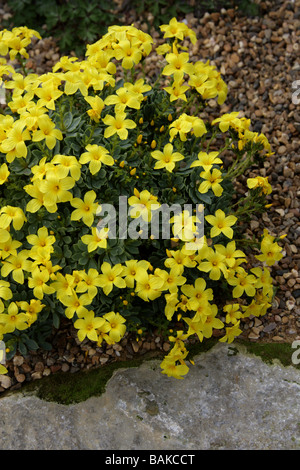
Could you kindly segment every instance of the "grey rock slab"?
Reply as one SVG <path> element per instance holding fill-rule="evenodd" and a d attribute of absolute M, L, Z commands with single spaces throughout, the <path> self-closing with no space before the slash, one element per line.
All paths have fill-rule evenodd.
<path fill-rule="evenodd" d="M 187 376 L 182 380 L 173 379 L 161 374 L 160 361 L 145 362 L 139 368 L 118 369 L 107 384 L 105 393 L 99 397 L 93 397 L 79 404 L 65 405 L 43 401 L 31 394 L 17 393 L 0 398 L 0 450 L 71 450 L 75 449 L 108 450 L 224 450 L 300 450 L 300 371 L 293 367 L 284 367 L 279 363 L 268 365 L 258 357 L 248 354 L 239 346 L 233 346 L 239 350 L 235 355 L 230 344 L 219 343 L 209 351 L 198 355 Z"/>

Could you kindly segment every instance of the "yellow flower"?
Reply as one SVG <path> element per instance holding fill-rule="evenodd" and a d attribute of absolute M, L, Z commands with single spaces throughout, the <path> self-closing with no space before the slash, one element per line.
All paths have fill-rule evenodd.
<path fill-rule="evenodd" d="M 124 335 L 126 331 L 125 321 L 127 321 L 118 313 L 116 313 L 112 311 L 102 316 L 109 324 L 110 330 L 109 328 L 108 335 L 112 342 L 119 342 L 120 340 Z"/>
<path fill-rule="evenodd" d="M 29 303 L 25 301 L 21 301 L 17 302 L 17 304 L 25 313 L 27 320 L 28 326 L 30 326 L 37 320 L 38 316 L 38 313 L 46 306 L 39 301 L 41 300 L 31 299 Z"/>
<path fill-rule="evenodd" d="M 92 268 L 87 271 L 89 272 L 83 271 L 81 273 L 81 280 L 77 283 L 76 292 L 80 293 L 85 292 L 87 292 L 91 300 L 97 295 L 98 289 L 101 285 L 100 278 L 100 276 L 97 270 L 93 268 Z M 76 283 L 75 279 L 74 277 L 74 282 L 76 286 Z"/>
<path fill-rule="evenodd" d="M 242 333 L 242 330 L 239 328 L 240 322 L 241 321 L 237 321 L 232 327 L 226 327 L 226 333 L 224 337 L 220 338 L 219 342 L 226 342 L 226 340 L 229 344 L 233 342 L 234 339 Z"/>
<path fill-rule="evenodd" d="M 153 300 L 157 298 L 161 295 L 161 290 L 164 283 L 163 279 L 157 276 L 148 273 L 144 271 L 140 271 L 136 279 L 136 286 L 135 291 L 140 298 L 147 302 L 150 300 Z"/>
<path fill-rule="evenodd" d="M 101 113 L 104 107 L 104 103 L 102 99 L 98 96 L 92 97 L 94 96 L 85 96 L 85 100 L 90 104 L 91 108 L 87 110 L 87 113 L 91 119 L 97 123 L 99 122 L 101 115 Z"/>
<path fill-rule="evenodd" d="M 207 153 L 202 151 L 198 153 L 198 160 L 196 160 L 191 164 L 190 168 L 201 166 L 204 170 L 206 172 L 211 170 L 214 164 L 221 164 L 223 163 L 221 159 L 217 158 L 219 154 L 219 152 L 211 152 Z"/>
<path fill-rule="evenodd" d="M 186 284 L 181 287 L 181 291 L 189 298 L 188 302 L 191 310 L 197 310 L 200 305 L 208 306 L 209 301 L 213 300 L 213 292 L 211 288 L 207 289 L 205 280 L 202 278 L 196 278 L 194 285 Z"/>
<path fill-rule="evenodd" d="M 81 90 L 80 91 L 84 97 L 86 96 L 88 92 L 87 87 L 83 81 L 82 78 L 82 74 L 78 71 L 72 70 L 71 72 L 70 70 L 65 73 L 64 73 L 63 77 L 65 82 L 64 87 L 64 92 L 66 95 L 70 95 L 74 94 L 77 90 Z"/>
<path fill-rule="evenodd" d="M 45 203 L 44 198 L 45 194 L 39 189 L 38 182 L 37 184 L 31 185 L 27 185 L 23 187 L 26 193 L 27 193 L 33 198 L 27 203 L 26 207 L 26 211 L 29 212 L 34 213 L 38 211 Z M 57 207 L 56 203 L 54 203 L 51 208 L 48 204 L 47 206 L 47 210 L 52 213 L 57 211 Z"/>
<path fill-rule="evenodd" d="M 118 60 L 122 60 L 122 67 L 125 69 L 131 69 L 135 64 L 139 63 L 142 57 L 142 53 L 139 49 L 140 41 L 136 38 L 131 38 L 131 42 L 127 39 L 122 40 L 119 42 L 115 51 L 117 61 Z"/>
<path fill-rule="evenodd" d="M 158 268 L 157 267 L 154 273 L 154 274 L 163 279 L 164 282 L 161 288 L 161 290 L 169 290 L 171 294 L 178 291 L 178 286 L 182 286 L 186 281 L 186 278 L 180 275 L 173 269 L 172 269 L 168 272 L 162 269 Z"/>
<path fill-rule="evenodd" d="M 11 290 L 10 287 L 10 283 L 6 281 L 0 280 L 0 298 L 6 300 L 7 300 L 11 299 L 13 295 Z"/>
<path fill-rule="evenodd" d="M 98 334 L 97 346 L 101 346 L 101 345 L 104 339 L 108 345 L 115 343 L 111 340 L 108 334 L 109 330 L 110 330 L 110 326 L 109 322 L 105 320 L 105 323 L 99 328 L 97 328 L 97 336 Z"/>
<path fill-rule="evenodd" d="M 25 142 L 26 141 L 31 139 L 30 133 L 25 127 L 26 125 L 24 121 L 20 120 L 15 122 L 12 128 L 8 131 L 6 135 L 6 139 L 1 142 L 0 148 L 2 152 L 6 153 L 6 159 L 10 164 L 16 157 L 19 158 L 23 157 L 24 159 L 27 155 L 27 148 Z"/>
<path fill-rule="evenodd" d="M 35 94 L 40 98 L 38 101 L 38 105 L 40 106 L 44 106 L 49 109 L 51 110 L 55 110 L 55 100 L 57 100 L 63 93 L 63 92 L 57 89 L 54 85 L 45 83 L 42 87 L 40 87 L 35 90 Z"/>
<path fill-rule="evenodd" d="M 153 152 L 151 152 L 151 156 L 155 159 L 158 160 L 154 167 L 154 169 L 160 169 L 165 168 L 168 172 L 172 172 L 175 167 L 175 163 L 184 159 L 184 156 L 178 152 L 173 152 L 173 145 L 169 143 L 164 146 L 163 152 L 156 150 Z"/>
<path fill-rule="evenodd" d="M 238 120 L 237 118 L 239 114 L 239 112 L 233 112 L 231 113 L 225 114 L 219 118 L 217 118 L 212 121 L 212 125 L 219 123 L 219 128 L 222 132 L 226 132 L 229 128 L 231 125 L 232 127 L 238 124 Z"/>
<path fill-rule="evenodd" d="M 96 174 L 101 168 L 102 163 L 106 165 L 111 166 L 114 164 L 114 160 L 109 154 L 107 149 L 101 146 L 94 144 L 93 145 L 89 144 L 86 148 L 87 152 L 81 154 L 79 161 L 82 164 L 89 163 L 89 169 L 92 175 Z"/>
<path fill-rule="evenodd" d="M 203 338 L 203 322 L 201 318 L 200 321 L 197 315 L 197 313 L 192 319 L 187 317 L 183 317 L 183 320 L 187 323 L 189 327 L 187 333 L 188 337 L 189 336 L 196 334 L 201 342 L 202 342 Z"/>
<path fill-rule="evenodd" d="M 151 90 L 151 86 L 145 82 L 143 78 L 139 79 L 133 83 L 129 82 L 125 82 L 124 85 L 125 88 L 132 92 L 136 94 L 138 99 L 141 101 L 143 98 L 142 94 L 146 92 Z"/>
<path fill-rule="evenodd" d="M 0 209 L 0 228 L 3 229 L 9 229 L 11 222 L 15 230 L 20 230 L 24 226 L 23 225 L 27 220 L 25 215 L 21 208 L 12 206 L 5 206 Z"/>
<path fill-rule="evenodd" d="M 7 180 L 10 173 L 6 164 L 7 163 L 3 163 L 0 168 L 0 185 L 4 184 Z"/>
<path fill-rule="evenodd" d="M 117 264 L 112 267 L 108 262 L 104 262 L 101 267 L 102 274 L 99 275 L 99 286 L 102 288 L 105 295 L 109 295 L 113 288 L 115 286 L 119 288 L 125 288 L 126 284 L 125 280 L 121 277 L 123 272 L 123 268 L 121 264 Z"/>
<path fill-rule="evenodd" d="M 126 140 L 128 136 L 128 129 L 132 129 L 136 127 L 136 123 L 130 119 L 126 119 L 126 113 L 122 112 L 118 112 L 115 116 L 107 115 L 103 119 L 104 124 L 108 126 L 104 132 L 104 138 L 108 138 L 117 133 L 117 134 L 121 140 Z"/>
<path fill-rule="evenodd" d="M 27 318 L 25 314 L 23 313 L 18 313 L 18 308 L 15 302 L 11 302 L 8 307 L 7 313 L 4 313 L 0 314 L 0 323 L 4 323 L 4 332 L 7 333 L 11 333 L 15 331 L 16 329 L 22 331 L 28 328 Z"/>
<path fill-rule="evenodd" d="M 13 255 L 16 256 L 17 254 L 17 248 L 19 248 L 22 244 L 22 243 L 12 239 L 8 231 L 1 229 L 0 230 L 0 250 L 1 258 L 4 259 L 8 257 L 9 255 Z"/>
<path fill-rule="evenodd" d="M 174 81 L 172 85 L 167 87 L 162 88 L 170 95 L 170 101 L 172 102 L 176 100 L 181 99 L 187 102 L 187 98 L 185 94 L 187 90 L 191 87 L 182 84 L 182 81 L 178 82 Z"/>
<path fill-rule="evenodd" d="M 194 69 L 193 68 L 193 64 L 189 63 L 189 53 L 175 53 L 173 52 L 166 55 L 165 58 L 168 63 L 164 68 L 162 72 L 163 75 L 174 75 L 174 81 L 178 82 L 182 79 L 185 74 L 192 74 Z"/>
<path fill-rule="evenodd" d="M 222 329 L 224 326 L 224 324 L 220 319 L 216 318 L 216 316 L 218 312 L 217 306 L 216 305 L 212 305 L 210 311 L 210 312 L 206 317 L 203 323 L 202 329 L 202 333 L 205 338 L 209 338 L 211 337 L 213 333 L 213 329 Z"/>
<path fill-rule="evenodd" d="M 165 43 L 157 47 L 156 48 L 155 50 L 158 55 L 164 55 L 170 52 L 171 52 L 172 49 L 170 44 Z"/>
<path fill-rule="evenodd" d="M 48 286 L 47 283 L 48 282 L 50 278 L 49 273 L 47 270 L 41 270 L 37 267 L 36 267 L 32 270 L 31 275 L 31 276 L 33 276 L 28 278 L 28 286 L 33 289 L 33 293 L 36 298 L 41 300 L 44 296 L 44 294 L 48 294 L 47 295 L 51 294 L 55 292 L 55 290 L 52 286 Z"/>
<path fill-rule="evenodd" d="M 35 234 L 29 235 L 26 237 L 29 244 L 30 244 L 36 249 L 40 248 L 41 247 L 49 247 L 53 245 L 55 241 L 55 237 L 53 235 L 49 235 L 48 233 L 48 229 L 44 226 L 37 230 L 38 231 L 36 235 Z"/>
<path fill-rule="evenodd" d="M 186 24 L 182 22 L 178 22 L 176 18 L 175 17 L 170 20 L 169 24 L 161 25 L 160 28 L 161 31 L 164 32 L 164 38 L 176 38 L 180 40 L 184 39 L 185 34 L 189 29 Z"/>
<path fill-rule="evenodd" d="M 223 233 L 226 237 L 231 238 L 233 237 L 233 231 L 231 226 L 235 224 L 238 218 L 232 215 L 226 216 L 224 212 L 220 208 L 215 212 L 215 216 L 211 215 L 205 216 L 205 218 L 212 226 L 210 234 L 212 239 L 213 238 Z"/>
<path fill-rule="evenodd" d="M 189 370 L 189 367 L 185 364 L 176 364 L 172 356 L 169 356 L 165 357 L 160 366 L 162 369 L 162 373 L 167 375 L 168 377 L 172 377 L 178 379 L 183 379 L 184 377 L 183 376 L 187 374 Z"/>
<path fill-rule="evenodd" d="M 67 177 L 70 174 L 72 178 L 76 181 L 80 180 L 81 172 L 80 170 L 81 166 L 76 157 L 64 155 L 56 154 L 51 161 L 52 164 L 58 164 L 59 168 L 59 173 L 61 178 Z"/>
<path fill-rule="evenodd" d="M 67 318 L 72 319 L 75 313 L 76 313 L 78 317 L 80 317 L 85 316 L 85 315 L 88 311 L 85 307 L 86 305 L 90 305 L 91 301 L 91 300 L 88 294 L 84 294 L 79 297 L 77 295 L 74 291 L 72 295 L 63 295 L 60 299 L 61 303 L 68 308 L 65 309 L 65 314 Z"/>
<path fill-rule="evenodd" d="M 272 278 L 269 270 L 265 267 L 262 270 L 260 267 L 256 267 L 251 269 L 251 271 L 257 278 L 255 285 L 255 288 L 262 288 L 263 294 L 266 295 L 272 295 L 273 293 Z"/>
<path fill-rule="evenodd" d="M 56 278 L 56 280 L 50 285 L 55 289 L 58 300 L 59 299 L 66 295 L 71 295 L 74 293 L 75 283 L 75 277 L 69 274 L 64 275 L 60 273 L 57 273 Z"/>
<path fill-rule="evenodd" d="M 100 317 L 95 317 L 94 311 L 87 311 L 84 316 L 84 317 L 79 319 L 75 321 L 74 326 L 78 331 L 77 333 L 79 341 L 83 341 L 86 337 L 92 341 L 98 341 L 97 329 L 102 327 L 106 320 Z"/>
<path fill-rule="evenodd" d="M 134 283 L 141 273 L 147 272 L 147 268 L 148 269 L 150 264 L 148 261 L 144 260 L 127 260 L 126 262 L 125 260 L 125 265 L 123 270 L 122 275 L 124 278 L 127 287 L 132 288 L 134 287 Z"/>
<path fill-rule="evenodd" d="M 196 262 L 192 261 L 189 257 L 180 250 L 167 250 L 167 253 L 168 257 L 165 261 L 164 263 L 166 267 L 167 267 L 174 270 L 172 271 L 176 273 L 179 275 L 183 273 L 185 267 L 194 267 L 196 264 Z"/>
<path fill-rule="evenodd" d="M 282 252 L 281 254 L 282 248 L 277 244 L 279 243 L 272 241 L 275 239 L 271 235 L 270 236 L 268 232 L 265 228 L 264 232 L 260 247 L 262 254 L 258 255 L 254 255 L 259 261 L 266 262 L 267 265 L 270 266 L 274 265 L 276 261 L 279 261 L 283 256 Z"/>
<path fill-rule="evenodd" d="M 53 174 L 48 174 L 45 180 L 41 181 L 39 187 L 40 191 L 44 194 L 44 204 L 47 210 L 50 212 L 56 207 L 56 202 L 66 202 L 71 201 L 73 197 L 71 192 L 68 190 L 74 187 L 75 183 L 74 179 L 70 177 L 59 178 Z"/>
<path fill-rule="evenodd" d="M 71 205 L 76 208 L 71 215 L 71 220 L 78 220 L 82 219 L 83 223 L 90 227 L 94 221 L 94 216 L 96 213 L 99 204 L 94 202 L 96 198 L 96 193 L 92 190 L 86 193 L 83 200 L 79 198 L 73 198 L 71 201 Z"/>
<path fill-rule="evenodd" d="M 242 296 L 244 292 L 249 296 L 254 296 L 256 291 L 255 286 L 256 281 L 255 276 L 251 275 L 249 275 L 245 272 L 243 273 L 237 273 L 236 277 L 234 277 L 228 278 L 227 282 L 234 287 L 232 294 L 234 298 L 238 298 Z"/>
<path fill-rule="evenodd" d="M 186 365 L 184 360 L 189 352 L 185 348 L 183 342 L 179 336 L 179 340 L 175 339 L 175 344 L 169 353 L 163 360 L 160 366 L 162 369 L 162 373 L 165 374 L 169 377 L 173 377 L 179 379 L 183 379 L 183 376 L 187 374 L 189 370 L 188 366 Z M 187 335 L 183 336 L 182 335 L 182 339 L 187 337 Z"/>
<path fill-rule="evenodd" d="M 190 120 L 186 119 L 187 115 L 186 114 L 182 114 L 179 118 L 175 120 L 169 125 L 170 131 L 170 141 L 172 142 L 174 138 L 178 133 L 181 140 L 182 141 L 186 141 L 187 139 L 187 133 L 191 131 L 192 127 L 192 123 Z"/>
<path fill-rule="evenodd" d="M 225 277 L 227 277 L 227 270 L 225 262 L 225 256 L 220 253 L 209 246 L 207 250 L 204 258 L 208 261 L 203 261 L 199 263 L 198 268 L 200 271 L 209 272 L 210 279 L 215 280 L 219 280 L 222 272 Z"/>
<path fill-rule="evenodd" d="M 13 278 L 16 282 L 20 284 L 24 284 L 24 271 L 30 271 L 31 269 L 32 261 L 28 260 L 29 253 L 27 250 L 23 250 L 16 255 L 18 256 L 11 255 L 2 263 L 1 274 L 3 277 L 7 277 L 11 272 Z"/>
<path fill-rule="evenodd" d="M 223 309 L 223 310 L 226 314 L 226 315 L 225 319 L 226 323 L 230 323 L 234 324 L 238 322 L 240 318 L 244 317 L 243 316 L 243 314 L 240 310 L 241 305 L 237 303 L 235 304 L 229 304 L 224 306 Z"/>
<path fill-rule="evenodd" d="M 46 115 L 41 115 L 38 120 L 38 125 L 39 129 L 33 132 L 32 139 L 33 142 L 38 142 L 45 139 L 46 144 L 49 149 L 53 149 L 56 143 L 56 140 L 62 140 L 63 136 L 60 130 L 55 128 L 55 123 L 53 123 L 51 119 Z"/>
<path fill-rule="evenodd" d="M 222 182 L 222 175 L 221 171 L 215 168 L 211 171 L 212 172 L 208 171 L 201 172 L 200 176 L 205 180 L 200 184 L 200 185 L 198 189 L 200 193 L 205 193 L 209 191 L 211 188 L 215 196 L 219 197 L 223 194 L 223 189 L 220 183 Z"/>
<path fill-rule="evenodd" d="M 121 87 L 116 90 L 116 95 L 110 95 L 104 100 L 105 105 L 115 105 L 115 114 L 123 113 L 127 107 L 136 109 L 140 109 L 140 102 L 136 93 L 129 89 L 125 87 Z"/>
<path fill-rule="evenodd" d="M 133 218 L 137 218 L 142 217 L 143 220 L 147 222 L 151 221 L 152 216 L 151 212 L 158 209 L 160 205 L 158 201 L 156 196 L 152 195 L 148 190 L 144 190 L 140 192 L 134 187 L 134 196 L 132 196 L 128 199 L 128 203 L 131 207 L 130 212 L 130 216 Z"/>
<path fill-rule="evenodd" d="M 88 251 L 89 253 L 96 250 L 96 249 L 101 248 L 106 249 L 107 245 L 108 232 L 109 228 L 102 228 L 100 232 L 97 228 L 98 227 L 92 227 L 92 234 L 87 234 L 82 236 L 81 238 L 82 242 L 88 245 Z"/>
<path fill-rule="evenodd" d="M 250 304 L 246 306 L 242 306 L 243 314 L 243 318 L 249 317 L 251 315 L 258 317 L 265 314 L 264 309 L 264 304 L 257 302 L 253 299 L 251 303 Z"/>
<path fill-rule="evenodd" d="M 218 244 L 215 245 L 215 249 L 217 249 L 221 254 L 225 256 L 225 261 L 228 266 L 232 268 L 233 268 L 234 264 L 235 264 L 236 258 L 243 258 L 246 262 L 245 255 L 241 250 L 237 250 L 236 247 L 236 242 L 233 240 L 226 245 L 226 247 L 222 245 Z"/>
<path fill-rule="evenodd" d="M 172 292 L 174 293 L 165 294 L 165 297 L 166 303 L 164 312 L 166 317 L 169 321 L 171 321 L 174 314 L 178 307 L 178 305 L 179 301 L 177 296 L 177 292 Z"/>
<path fill-rule="evenodd" d="M 269 195 L 272 191 L 272 188 L 268 181 L 268 177 L 263 177 L 259 176 L 255 178 L 248 178 L 247 181 L 247 185 L 249 189 L 253 189 L 260 188 L 262 193 Z"/>

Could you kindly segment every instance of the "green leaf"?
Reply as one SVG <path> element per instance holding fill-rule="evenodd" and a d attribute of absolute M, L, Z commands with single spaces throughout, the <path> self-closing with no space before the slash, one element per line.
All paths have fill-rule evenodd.
<path fill-rule="evenodd" d="M 21 354 L 21 355 L 26 356 L 27 352 L 27 348 L 25 344 L 24 343 L 20 341 L 18 344 L 18 349 Z"/>
<path fill-rule="evenodd" d="M 53 326 L 57 329 L 59 329 L 60 324 L 60 320 L 59 316 L 55 313 L 53 313 Z"/>
<path fill-rule="evenodd" d="M 66 129 L 68 129 L 71 125 L 73 120 L 73 116 L 71 112 L 68 112 L 64 114 L 63 122 Z"/>
<path fill-rule="evenodd" d="M 32 339 L 28 338 L 27 340 L 26 338 L 26 344 L 29 350 L 29 351 L 33 351 L 39 349 L 39 346 L 37 342 Z"/>

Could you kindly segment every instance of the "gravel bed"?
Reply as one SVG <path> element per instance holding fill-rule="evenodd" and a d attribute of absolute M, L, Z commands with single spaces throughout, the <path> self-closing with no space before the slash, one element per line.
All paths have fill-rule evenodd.
<path fill-rule="evenodd" d="M 292 83 L 300 79 L 300 1 L 274 1 L 259 2 L 263 13 L 262 17 L 248 18 L 232 9 L 205 15 L 200 19 L 188 14 L 185 20 L 194 29 L 199 41 L 190 48 L 193 60 L 208 60 L 220 70 L 229 88 L 228 98 L 220 108 L 213 100 L 209 101 L 206 112 L 211 118 L 225 112 L 240 111 L 240 115 L 251 119 L 253 131 L 265 133 L 275 154 L 270 156 L 263 166 L 252 171 L 251 175 L 268 176 L 273 192 L 268 198 L 271 206 L 262 218 L 254 218 L 246 232 L 251 238 L 253 234 L 261 236 L 265 227 L 275 236 L 286 234 L 282 242 L 284 257 L 271 269 L 276 293 L 272 307 L 264 317 L 244 320 L 242 337 L 251 341 L 262 342 L 292 342 L 300 339 L 300 278 L 299 269 L 300 255 L 298 251 L 300 239 L 300 227 L 299 223 L 300 207 L 299 197 L 300 170 L 299 163 L 300 103 L 293 102 L 292 95 L 295 91 Z M 25 357 L 18 355 L 8 363 L 9 373 L 5 376 L 0 376 L 0 392 L 21 387 L 24 382 L 35 380 L 59 371 L 71 372 L 100 366 L 111 361 L 131 359 L 149 351 L 167 351 L 170 347 L 168 341 L 156 332 L 150 337 L 137 339 L 126 335 L 118 345 L 97 347 L 88 341 L 80 344 L 70 323 L 66 320 L 58 332 L 54 332 L 52 352 L 36 351 Z M 38 41 L 30 55 L 29 67 L 38 73 L 49 71 L 59 58 L 60 51 L 52 37 Z M 148 76 L 155 75 L 158 66 L 156 57 L 152 55 L 145 59 Z M 126 18 L 127 24 L 131 24 L 135 17 L 128 12 Z M 159 32 L 151 31 L 152 35 L 159 44 Z M 136 26 L 145 30 L 146 25 L 135 22 Z M 236 183 L 242 187 L 242 179 Z"/>

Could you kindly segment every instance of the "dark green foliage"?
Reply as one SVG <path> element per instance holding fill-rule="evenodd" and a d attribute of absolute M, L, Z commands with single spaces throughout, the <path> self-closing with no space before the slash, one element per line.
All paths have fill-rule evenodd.
<path fill-rule="evenodd" d="M 119 22 L 117 17 L 110 8 L 115 3 L 99 0 L 93 0 L 89 2 L 82 0 L 37 0 L 35 3 L 30 0 L 9 0 L 8 4 L 11 9 L 13 15 L 10 22 L 10 26 L 21 26 L 25 25 L 36 30 L 43 36 L 53 35 L 58 41 L 61 52 L 66 53 L 71 51 L 75 51 L 76 55 L 83 55 L 85 50 L 85 44 L 94 42 L 107 32 L 107 27 L 111 24 L 115 24 Z M 46 30 L 42 27 L 46 25 Z"/>

